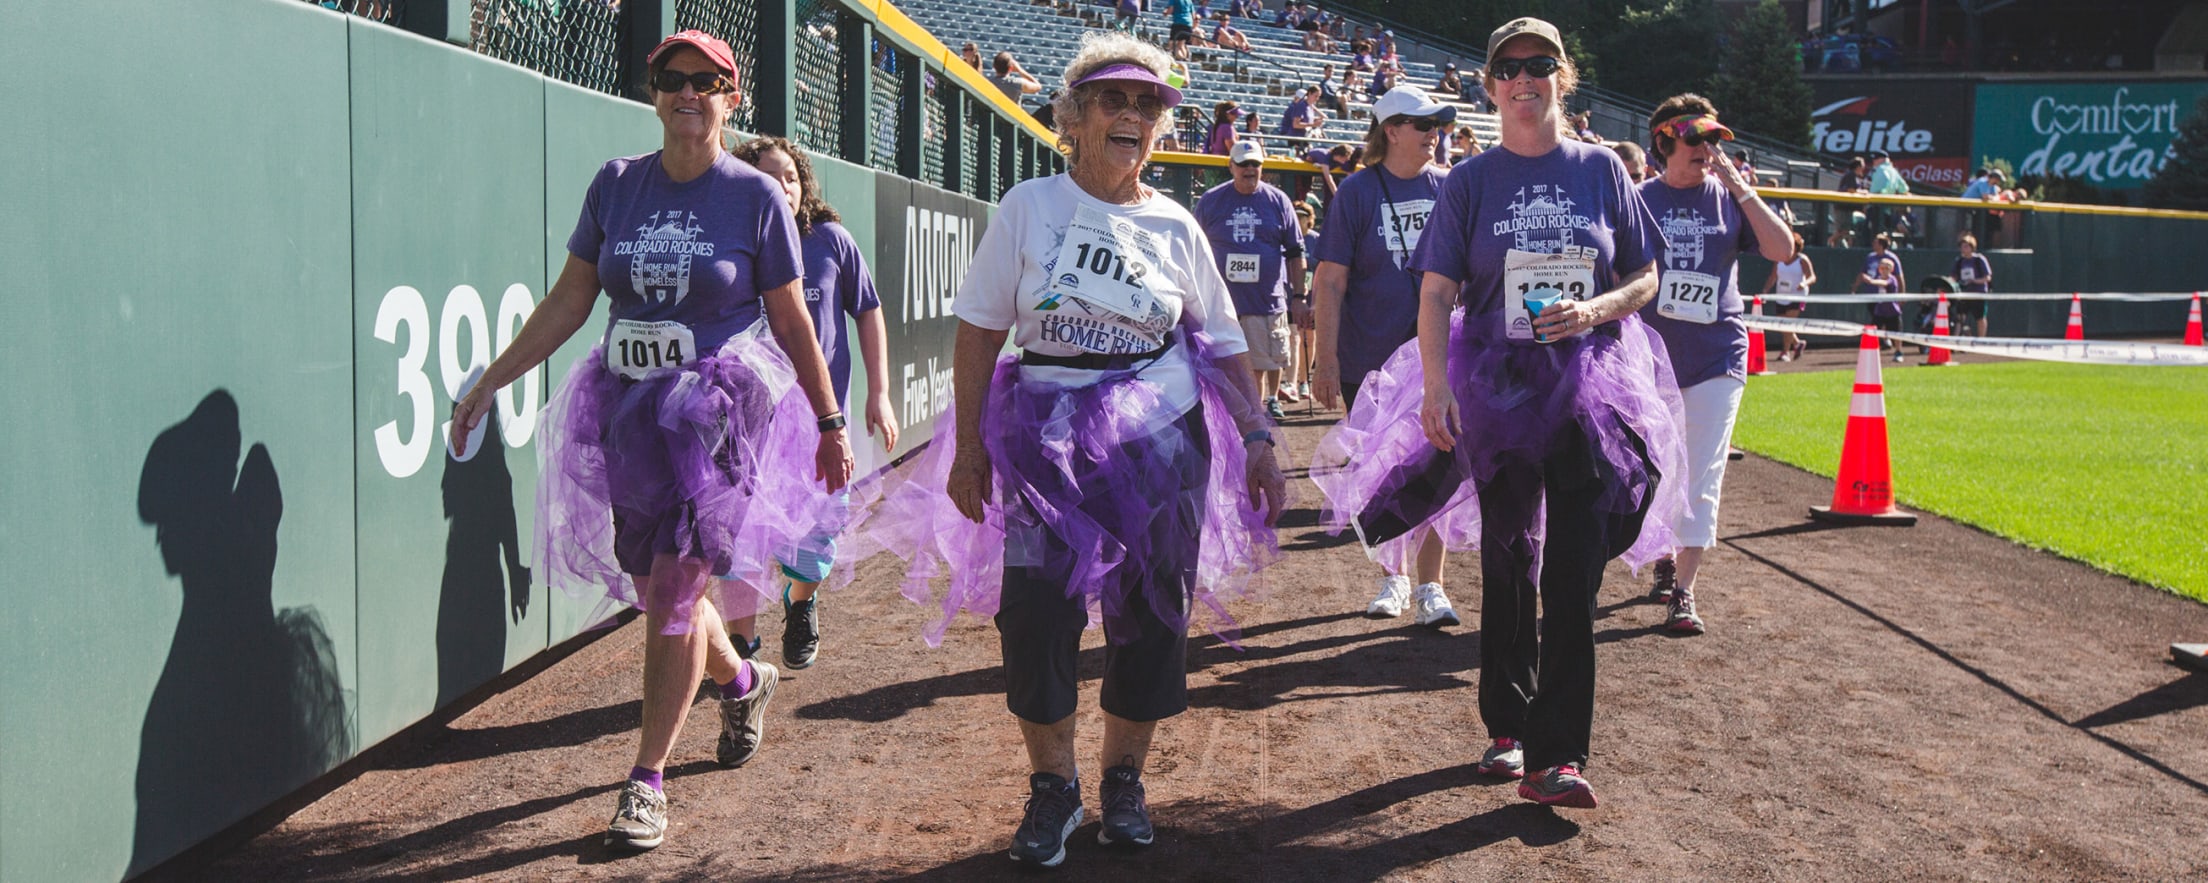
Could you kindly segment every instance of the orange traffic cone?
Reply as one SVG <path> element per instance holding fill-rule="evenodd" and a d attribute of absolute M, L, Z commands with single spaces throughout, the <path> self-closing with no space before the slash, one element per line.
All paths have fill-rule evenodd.
<path fill-rule="evenodd" d="M 1914 526 L 1918 517 L 1894 506 L 1887 432 L 1880 366 L 1880 346 L 1877 338 L 1865 333 L 1861 340 L 1856 377 L 1831 507 L 1810 507 L 1812 519 L 1844 524 Z"/>
<path fill-rule="evenodd" d="M 1949 302 L 1943 291 L 1939 295 L 1933 323 L 1933 336 L 1938 337 L 1950 336 Z M 1923 364 L 1930 366 L 1942 366 L 1951 364 L 1949 350 L 1939 347 L 1933 347 L 1928 350 L 1927 359 Z"/>
<path fill-rule="evenodd" d="M 1777 374 L 1767 365 L 1766 332 L 1756 328 L 1750 328 L 1746 367 L 1747 374 L 1755 376 L 1765 376 Z M 1760 318 L 1763 314 L 1761 296 L 1753 298 L 1753 315 Z"/>
<path fill-rule="evenodd" d="M 2204 346 L 2204 341 L 2201 302 L 2200 292 L 2195 292 L 2191 300 L 2191 305 L 2186 327 L 2184 332 L 2183 343 L 2188 346 Z"/>
<path fill-rule="evenodd" d="M 2064 340 L 2084 340 L 2082 318 L 2082 301 L 2078 293 L 2073 293 L 2073 300 L 2064 335 Z"/>

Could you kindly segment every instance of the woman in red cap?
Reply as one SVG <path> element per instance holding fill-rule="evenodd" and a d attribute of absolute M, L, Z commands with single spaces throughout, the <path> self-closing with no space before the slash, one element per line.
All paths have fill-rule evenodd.
<path fill-rule="evenodd" d="M 853 459 L 828 372 L 802 293 L 798 229 L 778 184 L 722 149 L 723 126 L 738 98 L 734 55 L 723 40 L 691 29 L 669 37 L 648 56 L 651 95 L 664 132 L 661 151 L 607 161 L 590 185 L 559 279 L 513 343 L 455 407 L 451 430 L 457 447 L 490 409 L 493 393 L 546 358 L 587 321 L 601 289 L 609 297 L 611 321 L 600 346 L 576 366 L 547 406 L 541 449 L 536 555 L 548 583 L 574 593 L 605 591 L 607 604 L 640 606 L 647 617 L 641 745 L 605 839 L 613 847 L 645 850 L 661 844 L 668 824 L 661 777 L 703 672 L 718 685 L 724 726 L 718 754 L 723 765 L 740 765 L 758 745 L 763 714 L 779 678 L 774 666 L 738 657 L 707 588 L 710 574 L 731 573 L 768 587 L 775 553 L 802 540 L 850 476 Z"/>
<path fill-rule="evenodd" d="M 962 608 L 993 614 L 1001 639 L 1008 709 L 1017 717 L 1031 769 L 1025 818 L 1014 834 L 1011 859 L 1049 867 L 1064 861 L 1066 839 L 1083 819 L 1075 746 L 1080 641 L 1094 609 L 1104 625 L 1101 843 L 1140 846 L 1154 838 L 1141 777 L 1157 722 L 1187 708 L 1186 633 L 1194 605 L 1224 615 L 1217 602 L 1279 553 L 1272 525 L 1283 504 L 1284 484 L 1232 301 L 1201 226 L 1187 210 L 1140 181 L 1158 131 L 1182 94 L 1164 80 L 1171 60 L 1156 47 L 1118 32 L 1091 32 L 1067 67 L 1054 119 L 1070 172 L 1023 182 L 1006 193 L 953 303 L 959 322 L 954 361 L 956 446 L 937 443 L 875 513 L 874 540 L 909 559 L 907 597 L 926 597 L 928 576 L 948 572 L 951 587 L 927 639 L 940 640 L 949 615 Z M 998 357 L 1009 336 L 1022 350 L 1017 356 Z"/>

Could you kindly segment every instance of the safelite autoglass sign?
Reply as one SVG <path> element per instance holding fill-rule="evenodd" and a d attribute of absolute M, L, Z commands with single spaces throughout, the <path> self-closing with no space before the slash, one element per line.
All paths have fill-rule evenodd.
<path fill-rule="evenodd" d="M 2168 159 L 2177 129 L 2193 112 L 2197 99 L 2208 91 L 2208 81 L 2175 82 L 2009 83 L 1979 85 L 1976 96 L 1974 157 L 2010 160 L 2020 175 L 2056 175 L 2074 178 L 2107 189 L 2133 189 L 2145 185 Z"/>
<path fill-rule="evenodd" d="M 1968 178 L 1972 94 L 1970 84 L 1961 81 L 1865 77 L 1861 78 L 1819 78 L 1813 81 L 1812 135 L 1820 151 L 1845 156 L 1867 157 L 1880 150 L 1890 153 L 1898 171 L 1913 182 L 1959 188 Z"/>

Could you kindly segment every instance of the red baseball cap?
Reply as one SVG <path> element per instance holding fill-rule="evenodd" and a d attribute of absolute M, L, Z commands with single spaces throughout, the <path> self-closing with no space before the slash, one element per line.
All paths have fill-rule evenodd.
<path fill-rule="evenodd" d="M 647 65 L 656 65 L 664 55 L 679 46 L 688 46 L 698 50 L 725 75 L 733 81 L 737 78 L 737 69 L 732 50 L 726 42 L 702 30 L 690 29 L 681 31 L 667 37 L 653 49 L 647 58 Z"/>

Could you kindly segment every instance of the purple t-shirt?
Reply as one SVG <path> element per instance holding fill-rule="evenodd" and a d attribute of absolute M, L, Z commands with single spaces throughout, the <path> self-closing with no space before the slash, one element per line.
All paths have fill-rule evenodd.
<path fill-rule="evenodd" d="M 1260 182 L 1254 192 L 1245 196 L 1229 181 L 1204 192 L 1194 212 L 1211 245 L 1214 260 L 1228 289 L 1238 316 L 1269 316 L 1285 312 L 1285 259 L 1302 254 L 1302 234 L 1287 195 L 1276 187 Z"/>
<path fill-rule="evenodd" d="M 1457 165 L 1449 172 L 1431 223 L 1411 264 L 1416 270 L 1435 273 L 1461 283 L 1460 300 L 1470 317 L 1502 323 L 1506 257 L 1511 250 L 1554 255 L 1573 248 L 1591 256 L 1596 289 L 1614 289 L 1622 276 L 1641 269 L 1661 256 L 1664 244 L 1655 219 L 1632 184 L 1618 155 L 1599 144 L 1567 141 L 1543 156 L 1524 157 L 1505 149 L 1490 149 Z"/>
<path fill-rule="evenodd" d="M 800 255 L 795 221 L 776 182 L 724 151 L 706 173 L 682 184 L 669 180 L 656 153 L 608 160 L 594 179 L 566 248 L 578 258 L 594 263 L 614 320 L 679 321 L 690 328 L 700 352 L 711 353 L 732 336 L 747 328 L 761 316 L 760 292 L 787 284 L 800 276 Z"/>
<path fill-rule="evenodd" d="M 1416 335 L 1419 300 L 1417 275 L 1409 270 L 1413 253 L 1423 245 L 1443 179 L 1442 170 L 1429 165 L 1411 179 L 1398 178 L 1378 164 L 1353 173 L 1342 182 L 1328 206 L 1315 259 L 1347 266 L 1347 285 L 1341 306 L 1337 353 L 1343 383 L 1359 384 L 1367 373 L 1379 368 L 1394 351 Z"/>
<path fill-rule="evenodd" d="M 1953 271 L 1961 291 L 1977 293 L 1989 292 L 1991 273 L 1990 261 L 1981 253 L 1975 253 L 1967 257 L 1958 257 L 1955 262 Z"/>
<path fill-rule="evenodd" d="M 830 371 L 836 399 L 840 404 L 846 400 L 851 374 L 851 354 L 845 320 L 881 306 L 870 272 L 857 243 L 844 227 L 832 221 L 815 222 L 810 232 L 801 236 L 805 301 Z"/>
<path fill-rule="evenodd" d="M 1746 325 L 1742 322 L 1743 302 L 1737 283 L 1737 255 L 1757 249 L 1756 236 L 1739 206 L 1712 177 L 1695 189 L 1672 188 L 1659 177 L 1640 184 L 1639 193 L 1655 217 L 1667 244 L 1658 277 L 1675 271 L 1705 274 L 1717 280 L 1717 321 L 1703 325 L 1662 314 L 1662 293 L 1639 311 L 1642 318 L 1664 339 L 1678 385 L 1683 388 L 1728 375 L 1745 380 L 1748 342 Z"/>

